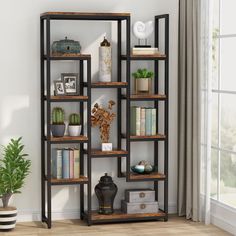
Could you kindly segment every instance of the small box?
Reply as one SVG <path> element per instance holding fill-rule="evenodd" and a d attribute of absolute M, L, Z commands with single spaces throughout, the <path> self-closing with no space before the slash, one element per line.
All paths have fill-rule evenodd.
<path fill-rule="evenodd" d="M 123 200 L 121 202 L 121 209 L 124 213 L 129 214 L 147 213 L 158 213 L 159 209 L 158 204 L 158 202 L 154 202 L 138 203 L 133 203 L 127 202 Z"/>
<path fill-rule="evenodd" d="M 128 189 L 126 190 L 125 191 L 125 200 L 126 202 L 135 203 L 151 202 L 155 202 L 155 191 L 151 189 Z"/>

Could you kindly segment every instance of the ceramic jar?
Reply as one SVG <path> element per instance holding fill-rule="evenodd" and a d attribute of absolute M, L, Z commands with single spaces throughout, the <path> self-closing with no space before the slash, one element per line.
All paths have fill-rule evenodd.
<path fill-rule="evenodd" d="M 100 44 L 99 51 L 99 81 L 102 82 L 111 82 L 111 71 L 112 63 L 111 52 L 111 48 L 110 44 L 104 36 L 104 39 L 102 43 Z"/>

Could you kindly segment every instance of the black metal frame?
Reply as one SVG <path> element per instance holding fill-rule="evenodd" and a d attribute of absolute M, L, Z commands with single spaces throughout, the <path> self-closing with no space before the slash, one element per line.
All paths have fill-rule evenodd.
<path fill-rule="evenodd" d="M 47 223 L 49 229 L 52 225 L 51 208 L 51 189 L 52 185 L 80 184 L 80 213 L 81 219 L 87 220 L 88 225 L 99 223 L 141 221 L 161 219 L 168 220 L 168 88 L 169 84 L 168 79 L 169 61 L 169 15 L 155 16 L 155 46 L 159 47 L 159 20 L 165 19 L 165 51 L 166 57 L 158 58 L 147 58 L 131 57 L 131 51 L 130 46 L 131 42 L 130 29 L 130 16 L 126 15 L 107 15 L 102 13 L 93 15 L 89 14 L 56 14 L 58 15 L 50 14 L 42 15 L 40 20 L 41 58 L 41 166 L 42 218 L 42 222 Z M 126 159 L 126 181 L 130 182 L 143 181 L 154 181 L 154 186 L 156 193 L 156 200 L 158 200 L 158 181 L 164 181 L 164 216 L 144 217 L 131 217 L 124 219 L 114 219 L 98 220 L 92 219 L 91 183 L 92 177 L 92 158 L 101 158 L 103 157 L 113 157 L 117 158 L 117 172 L 118 177 L 125 177 L 121 170 L 122 157 Z M 91 59 L 90 55 L 74 57 L 52 57 L 50 54 L 50 24 L 51 20 L 90 20 L 117 21 L 117 27 L 118 38 L 117 49 L 117 81 L 122 83 L 122 60 L 126 60 L 126 79 L 127 85 L 115 85 L 111 86 L 107 85 L 93 85 L 91 82 Z M 117 128 L 118 137 L 117 149 L 122 150 L 122 139 L 125 139 L 126 148 L 127 154 L 111 154 L 102 156 L 91 153 L 91 125 L 87 125 L 87 140 L 81 141 L 66 140 L 60 141 L 51 140 L 50 133 L 50 124 L 51 102 L 80 102 L 80 113 L 84 114 L 84 102 L 87 102 L 87 110 L 91 111 L 91 88 L 117 88 L 117 118 L 118 116 Z M 145 98 L 139 100 L 154 101 L 156 109 L 159 102 L 165 102 L 165 137 L 161 138 L 137 139 L 130 138 L 130 111 L 131 101 L 137 101 L 140 99 L 132 99 L 130 95 L 131 88 L 130 83 L 130 68 L 131 60 L 154 60 L 155 70 L 155 93 L 159 93 L 158 82 L 158 72 L 159 60 L 165 61 L 165 92 L 166 98 L 155 99 Z M 87 173 L 88 181 L 73 183 L 51 183 L 51 145 L 55 143 L 78 143 L 80 146 L 80 173 L 84 176 L 84 156 L 87 155 Z M 130 144 L 135 141 L 154 141 L 154 156 L 155 164 L 158 165 L 158 142 L 162 140 L 165 144 L 165 152 L 164 173 L 166 177 L 163 179 L 155 179 L 132 180 L 130 177 Z M 75 98 L 59 100 L 51 98 L 50 84 L 51 82 L 51 60 L 79 60 L 80 86 L 80 95 L 84 95 L 84 89 L 87 89 L 87 99 L 77 99 Z M 126 21 L 126 55 L 122 55 L 122 21 Z M 122 100 L 126 105 L 126 119 L 125 124 L 126 136 L 122 135 Z M 84 184 L 87 184 L 87 210 L 85 213 L 84 204 L 84 199 L 85 195 L 84 188 Z M 84 61 L 87 61 L 87 82 L 84 81 Z M 91 121 L 91 113 L 87 111 L 87 121 Z M 47 132 L 46 137 L 44 128 L 45 122 L 47 125 Z M 127 95 L 122 95 L 122 89 L 125 89 Z M 81 116 L 81 123 L 84 124 L 84 115 Z M 84 143 L 88 144 L 86 150 L 84 148 Z M 45 77 L 45 61 L 46 63 L 46 80 Z M 159 123 L 157 113 L 157 128 Z M 82 128 L 82 135 L 84 135 L 84 128 Z M 47 92 L 44 95 L 45 87 Z M 45 52 L 45 45 L 46 47 L 46 55 Z M 47 202 L 47 210 L 46 207 L 46 200 Z"/>

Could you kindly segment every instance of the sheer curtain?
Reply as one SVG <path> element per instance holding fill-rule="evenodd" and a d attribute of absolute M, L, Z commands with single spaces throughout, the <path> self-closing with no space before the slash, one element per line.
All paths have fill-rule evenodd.
<path fill-rule="evenodd" d="M 211 94 L 211 63 L 211 16 L 210 12 L 211 6 L 211 0 L 180 0 L 179 11 L 179 133 L 179 154 L 178 201 L 178 211 L 179 215 L 195 221 L 205 221 L 205 223 L 210 223 L 210 181 L 211 173 L 210 164 L 211 138 L 210 134 Z"/>

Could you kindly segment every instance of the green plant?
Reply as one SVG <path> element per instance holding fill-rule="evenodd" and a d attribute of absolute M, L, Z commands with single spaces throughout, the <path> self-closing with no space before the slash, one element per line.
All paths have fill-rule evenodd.
<path fill-rule="evenodd" d="M 29 155 L 24 153 L 24 145 L 21 144 L 22 137 L 21 137 L 17 139 L 11 139 L 10 143 L 6 146 L 3 146 L 3 159 L 0 160 L 0 199 L 1 197 L 3 203 L 3 207 L 8 207 L 8 204 L 10 199 L 12 195 L 18 193 L 22 193 L 18 190 L 20 190 L 24 184 L 24 181 L 27 176 L 30 172 L 31 161 L 25 158 Z"/>
<path fill-rule="evenodd" d="M 138 69 L 136 72 L 132 73 L 133 77 L 136 79 L 149 78 L 153 78 L 154 74 L 154 72 L 150 71 L 148 71 L 148 70 L 144 68 L 145 69 Z"/>
<path fill-rule="evenodd" d="M 64 124 L 64 111 L 63 109 L 59 107 L 55 107 L 54 109 L 53 107 L 52 116 L 52 123 L 56 125 Z"/>
<path fill-rule="evenodd" d="M 70 113 L 69 120 L 69 125 L 80 125 L 80 115 L 76 113 L 72 113 L 71 115 Z"/>

